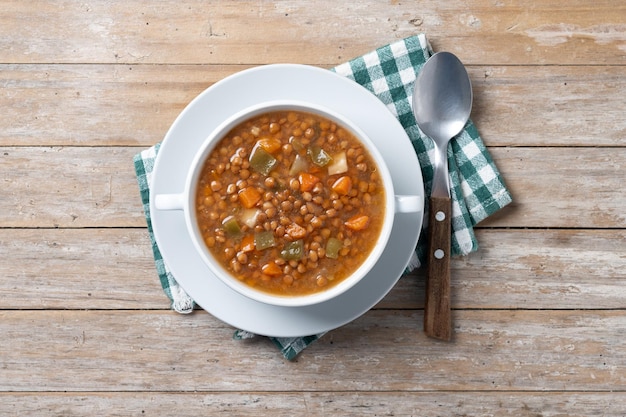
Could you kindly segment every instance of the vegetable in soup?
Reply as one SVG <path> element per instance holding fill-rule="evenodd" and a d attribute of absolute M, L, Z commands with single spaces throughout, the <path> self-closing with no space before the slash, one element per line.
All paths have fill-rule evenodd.
<path fill-rule="evenodd" d="M 315 293 L 335 285 L 351 275 L 369 255 L 376 243 L 381 230 L 385 211 L 385 192 L 376 164 L 364 146 L 350 131 L 319 115 L 300 111 L 275 111 L 256 116 L 236 126 L 214 147 L 204 164 L 196 192 L 196 208 L 198 224 L 207 247 L 214 256 L 234 277 L 259 290 L 276 295 L 302 295 Z"/>

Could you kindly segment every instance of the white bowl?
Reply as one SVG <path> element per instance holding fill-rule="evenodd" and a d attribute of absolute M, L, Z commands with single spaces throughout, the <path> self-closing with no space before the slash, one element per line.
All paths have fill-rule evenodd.
<path fill-rule="evenodd" d="M 361 280 L 377 262 L 387 244 L 396 212 L 419 212 L 422 208 L 421 196 L 395 196 L 392 180 L 386 163 L 374 144 L 361 129 L 344 116 L 321 106 L 294 100 L 281 100 L 261 103 L 247 108 L 231 116 L 218 126 L 207 138 L 197 152 L 188 170 L 184 191 L 176 194 L 160 194 L 155 196 L 155 209 L 160 210 L 184 210 L 186 226 L 196 250 L 210 270 L 224 283 L 242 295 L 262 303 L 279 306 L 298 307 L 320 303 L 336 297 L 345 292 Z M 385 215 L 377 242 L 364 262 L 350 275 L 339 283 L 312 294 L 304 295 L 275 295 L 250 287 L 236 278 L 216 260 L 206 246 L 198 226 L 195 207 L 195 192 L 198 179 L 205 161 L 217 143 L 233 128 L 244 121 L 261 114 L 280 110 L 292 110 L 318 114 L 336 123 L 349 131 L 360 140 L 376 163 L 385 191 Z"/>

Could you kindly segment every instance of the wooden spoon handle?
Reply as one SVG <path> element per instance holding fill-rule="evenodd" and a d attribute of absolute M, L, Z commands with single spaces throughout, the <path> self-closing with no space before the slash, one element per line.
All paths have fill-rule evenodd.
<path fill-rule="evenodd" d="M 431 197 L 429 201 L 429 224 L 428 269 L 424 317 L 424 330 L 427 336 L 447 341 L 451 340 L 452 330 L 450 292 L 450 261 L 451 239 L 451 199 L 447 197 Z"/>

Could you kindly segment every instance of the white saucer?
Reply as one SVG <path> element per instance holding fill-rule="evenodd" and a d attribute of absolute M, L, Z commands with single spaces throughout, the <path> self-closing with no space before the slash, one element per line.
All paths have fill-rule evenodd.
<path fill-rule="evenodd" d="M 423 183 L 419 162 L 408 136 L 398 121 L 380 100 L 360 85 L 330 71 L 314 67 L 290 64 L 277 64 L 253 68 L 233 75 L 213 85 L 198 96 L 182 111 L 165 136 L 156 160 L 153 172 L 150 207 L 152 223 L 156 240 L 162 255 L 177 281 L 200 306 L 215 317 L 235 327 L 261 335 L 281 337 L 305 336 L 332 330 L 353 320 L 365 313 L 383 298 L 395 284 L 403 272 L 417 243 L 422 224 L 423 213 L 396 214 L 390 240 L 378 263 L 364 279 L 341 296 L 320 304 L 303 307 L 281 307 L 266 305 L 247 298 L 231 289 L 214 276 L 196 253 L 186 229 L 183 211 L 160 211 L 154 209 L 154 195 L 164 193 L 178 193 L 183 191 L 188 166 L 196 151 L 215 127 L 233 113 L 263 101 L 289 99 L 313 102 L 343 114 L 361 127 L 378 147 L 388 165 L 393 181 L 396 194 L 424 196 Z"/>

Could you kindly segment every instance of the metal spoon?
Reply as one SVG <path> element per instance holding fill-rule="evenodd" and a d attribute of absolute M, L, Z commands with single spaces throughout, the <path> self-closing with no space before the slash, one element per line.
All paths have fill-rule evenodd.
<path fill-rule="evenodd" d="M 428 265 L 424 319 L 424 331 L 428 336 L 444 340 L 450 340 L 452 333 L 450 293 L 451 210 L 451 202 L 449 184 L 447 150 L 450 139 L 457 135 L 464 127 L 469 117 L 472 106 L 472 88 L 467 71 L 459 59 L 453 54 L 446 52 L 440 52 L 431 56 L 423 67 L 416 80 L 413 97 L 413 111 L 418 125 L 422 132 L 433 140 L 435 149 L 434 177 L 431 195 L 429 201 L 429 238 Z"/>

